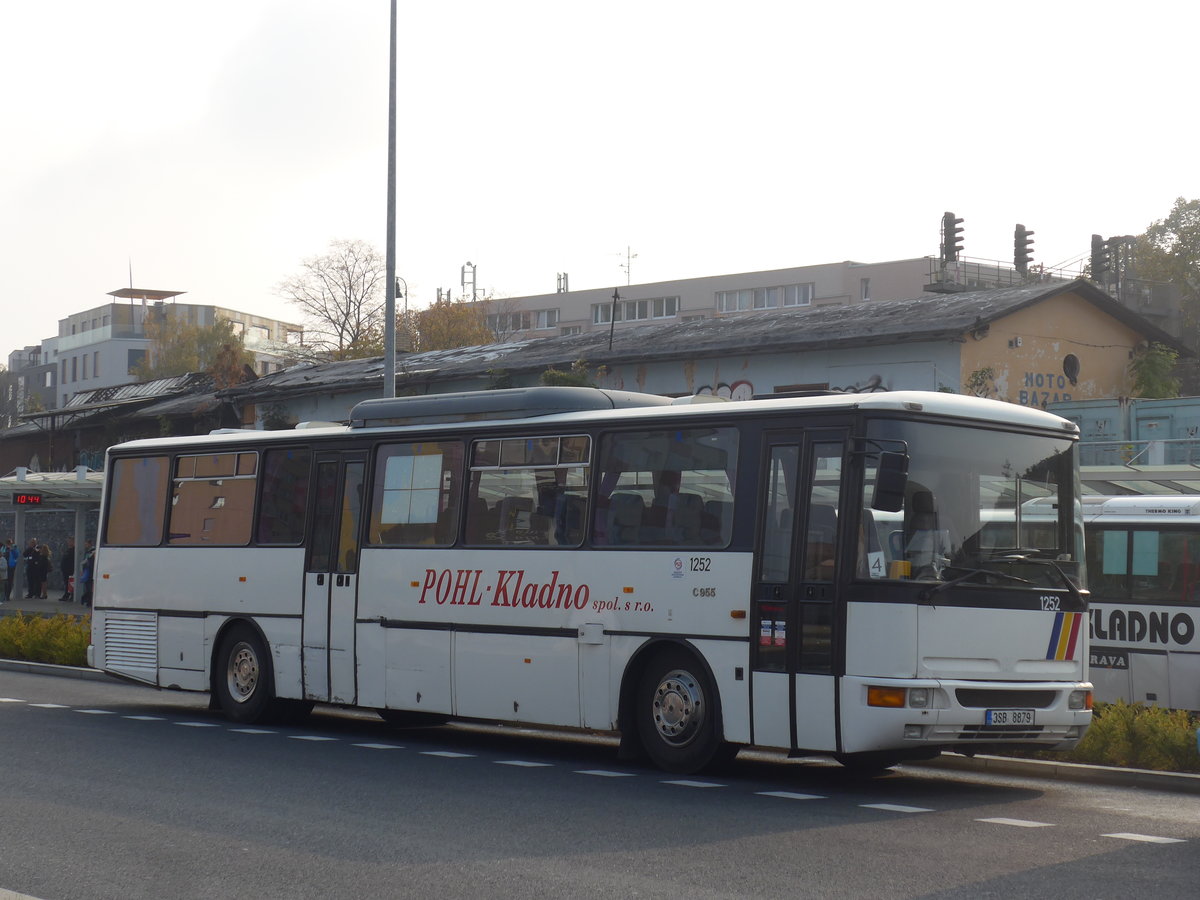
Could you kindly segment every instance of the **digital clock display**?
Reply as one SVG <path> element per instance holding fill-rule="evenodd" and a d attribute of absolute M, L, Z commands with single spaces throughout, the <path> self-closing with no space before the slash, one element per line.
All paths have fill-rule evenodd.
<path fill-rule="evenodd" d="M 34 492 L 13 492 L 12 497 L 12 505 L 40 505 L 42 501 L 42 494 Z"/>

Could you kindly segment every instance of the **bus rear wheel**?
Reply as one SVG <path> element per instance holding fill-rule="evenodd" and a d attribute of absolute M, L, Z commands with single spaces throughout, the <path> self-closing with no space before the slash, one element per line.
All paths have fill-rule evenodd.
<path fill-rule="evenodd" d="M 698 660 L 684 650 L 671 648 L 656 655 L 643 672 L 637 695 L 637 728 L 642 745 L 648 757 L 659 768 L 673 773 L 688 774 L 698 772 L 731 756 L 717 732 L 716 693 Z"/>
<path fill-rule="evenodd" d="M 274 698 L 273 677 L 270 660 L 263 639 L 248 625 L 235 625 L 227 631 L 220 642 L 216 662 L 214 685 L 220 707 L 230 719 L 240 723 L 254 723 L 265 718 Z"/>

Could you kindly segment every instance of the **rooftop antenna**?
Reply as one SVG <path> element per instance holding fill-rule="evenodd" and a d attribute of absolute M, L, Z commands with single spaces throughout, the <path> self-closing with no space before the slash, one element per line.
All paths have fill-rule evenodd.
<path fill-rule="evenodd" d="M 626 258 L 625 262 L 619 266 L 625 271 L 627 278 L 627 286 L 629 286 L 631 282 L 631 267 L 632 259 L 637 258 L 638 254 L 631 252 L 631 248 L 627 245 L 625 256 Z"/>

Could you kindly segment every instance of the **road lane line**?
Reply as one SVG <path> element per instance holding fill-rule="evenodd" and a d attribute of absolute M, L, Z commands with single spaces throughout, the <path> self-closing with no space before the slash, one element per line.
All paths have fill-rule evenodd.
<path fill-rule="evenodd" d="M 1109 833 L 1101 836 L 1113 838 L 1133 841 L 1164 844 L 1173 843 L 1182 843 L 1187 841 L 1180 839 L 1133 833 Z"/>
<path fill-rule="evenodd" d="M 719 788 L 726 787 L 727 785 L 715 783 L 689 780 L 667 780 L 660 783 L 680 786 L 698 788 Z"/>
<path fill-rule="evenodd" d="M 121 718 L 139 721 L 166 721 L 165 717 L 145 715 L 126 715 Z"/>
<path fill-rule="evenodd" d="M 404 749 L 404 746 L 398 745 L 375 743 L 358 743 L 353 745 L 354 746 L 362 748 L 383 750 L 392 749 Z"/>
<path fill-rule="evenodd" d="M 231 728 L 230 731 L 237 733 L 263 735 L 275 734 L 279 732 L 273 730 L 256 728 Z"/>
<path fill-rule="evenodd" d="M 203 728 L 212 728 L 219 727 L 216 723 L 192 721 L 179 721 L 172 723 L 184 727 Z"/>
<path fill-rule="evenodd" d="M 581 774 L 600 777 L 633 777 L 635 773 L 606 770 L 591 769 L 593 770 L 576 770 L 576 774 Z"/>
<path fill-rule="evenodd" d="M 542 762 L 518 760 L 500 760 L 495 763 L 501 765 L 530 768 L 535 767 L 551 767 L 552 764 Z"/>
<path fill-rule="evenodd" d="M 1027 820 L 999 817 L 993 818 L 982 818 L 975 820 L 980 822 L 1029 828 L 1048 827 L 1053 827 L 1053 823 L 1047 823 Z"/>
<path fill-rule="evenodd" d="M 422 751 L 420 755 L 426 755 L 445 758 L 474 758 L 475 754 L 470 754 L 451 751 Z"/>
<path fill-rule="evenodd" d="M 884 803 L 877 803 L 875 804 L 860 804 L 861 807 L 886 811 L 905 813 L 916 813 L 929 812 L 933 809 L 910 806 Z"/>
<path fill-rule="evenodd" d="M 318 735 L 289 735 L 289 739 L 314 742 L 334 742 L 339 740 L 338 738 Z"/>
<path fill-rule="evenodd" d="M 782 791 L 767 791 L 765 792 L 756 792 L 757 795 L 784 799 L 801 800 L 828 799 L 823 795 L 816 795 Z"/>
<path fill-rule="evenodd" d="M 75 709 L 74 711 L 82 714 L 99 715 L 110 715 L 114 714 L 113 711 L 100 709 Z"/>

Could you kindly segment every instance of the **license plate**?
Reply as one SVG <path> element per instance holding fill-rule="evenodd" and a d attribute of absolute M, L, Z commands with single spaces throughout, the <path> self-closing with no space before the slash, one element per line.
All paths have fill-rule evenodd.
<path fill-rule="evenodd" d="M 1022 726 L 1034 724 L 1034 709 L 988 709 L 985 714 L 985 724 L 993 726 Z"/>

